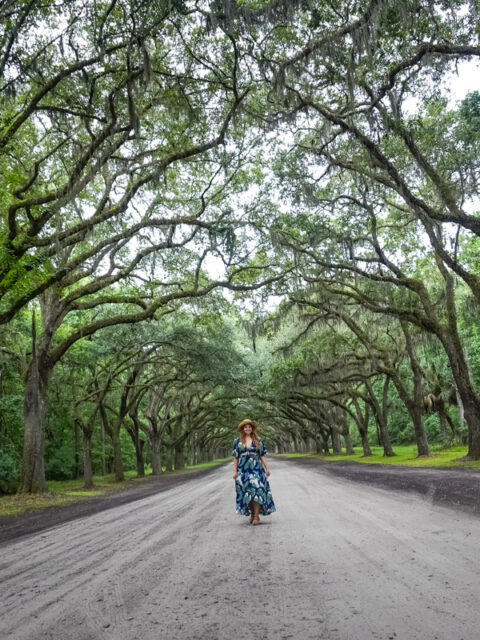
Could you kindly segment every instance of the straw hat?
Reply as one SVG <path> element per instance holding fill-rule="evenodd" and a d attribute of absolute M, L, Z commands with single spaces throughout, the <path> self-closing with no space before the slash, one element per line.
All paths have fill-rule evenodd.
<path fill-rule="evenodd" d="M 255 422 L 249 419 L 244 419 L 239 423 L 237 427 L 238 431 L 242 431 L 244 426 L 248 424 L 250 424 L 254 430 L 256 429 L 257 425 Z"/>

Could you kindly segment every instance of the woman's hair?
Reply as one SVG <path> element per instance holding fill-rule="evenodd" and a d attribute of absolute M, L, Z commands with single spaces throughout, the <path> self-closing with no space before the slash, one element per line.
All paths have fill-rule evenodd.
<path fill-rule="evenodd" d="M 252 428 L 252 432 L 251 436 L 253 441 L 258 448 L 259 444 L 259 440 L 257 432 L 257 424 L 249 419 L 245 419 L 238 424 L 237 428 L 240 433 L 240 437 L 242 444 L 246 444 L 245 443 L 246 436 L 244 432 L 244 427 L 249 424 Z"/>

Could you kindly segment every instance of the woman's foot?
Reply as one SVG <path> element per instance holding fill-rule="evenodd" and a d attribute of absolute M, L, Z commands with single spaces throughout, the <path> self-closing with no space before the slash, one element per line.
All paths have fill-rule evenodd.
<path fill-rule="evenodd" d="M 253 516 L 251 521 L 252 525 L 256 525 L 260 523 L 260 518 L 257 516 Z"/>

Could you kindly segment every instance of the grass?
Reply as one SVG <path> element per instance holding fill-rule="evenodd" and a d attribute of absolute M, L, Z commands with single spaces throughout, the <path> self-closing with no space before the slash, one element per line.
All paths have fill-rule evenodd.
<path fill-rule="evenodd" d="M 186 469 L 190 470 L 206 468 L 216 466 L 219 464 L 232 460 L 231 456 L 226 458 L 216 459 L 211 461 L 191 466 L 186 466 Z"/>
<path fill-rule="evenodd" d="M 480 461 L 472 461 L 464 462 L 459 460 L 467 453 L 467 446 L 456 446 L 448 448 L 444 448 L 439 445 L 431 445 L 430 450 L 431 456 L 427 458 L 423 457 L 418 457 L 416 445 L 410 445 L 406 446 L 393 446 L 396 456 L 392 457 L 383 457 L 383 447 L 371 447 L 373 456 L 369 457 L 363 457 L 363 450 L 359 447 L 354 447 L 355 455 L 322 455 L 311 452 L 302 454 L 281 454 L 290 457 L 310 457 L 323 459 L 327 461 L 333 461 L 337 460 L 373 464 L 383 464 L 398 465 L 418 467 L 442 467 L 463 468 L 467 467 L 480 469 Z"/>
<path fill-rule="evenodd" d="M 42 494 L 19 494 L 0 497 L 0 516 L 11 516 L 52 506 L 64 506 L 80 500 L 87 499 L 114 491 L 128 488 L 148 481 L 151 477 L 151 470 L 146 469 L 146 478 L 138 478 L 135 471 L 125 471 L 125 481 L 117 482 L 113 474 L 93 477 L 94 488 L 89 490 L 83 488 L 84 483 L 82 478 L 73 480 L 59 481 L 48 481 L 48 493 Z M 178 474 L 193 470 L 216 466 L 224 462 L 230 458 L 223 458 L 196 465 L 187 466 L 182 470 L 172 472 L 168 474 Z"/>

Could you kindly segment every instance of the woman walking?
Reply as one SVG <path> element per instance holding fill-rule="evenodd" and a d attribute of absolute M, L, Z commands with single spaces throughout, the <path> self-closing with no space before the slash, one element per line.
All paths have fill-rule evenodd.
<path fill-rule="evenodd" d="M 268 515 L 276 510 L 270 488 L 268 477 L 270 473 L 266 457 L 267 451 L 262 441 L 257 436 L 257 423 L 245 418 L 237 427 L 241 436 L 235 439 L 232 450 L 234 470 L 233 477 L 236 489 L 236 512 L 243 515 L 250 516 L 250 524 L 257 525 L 260 521 L 259 514 Z"/>

